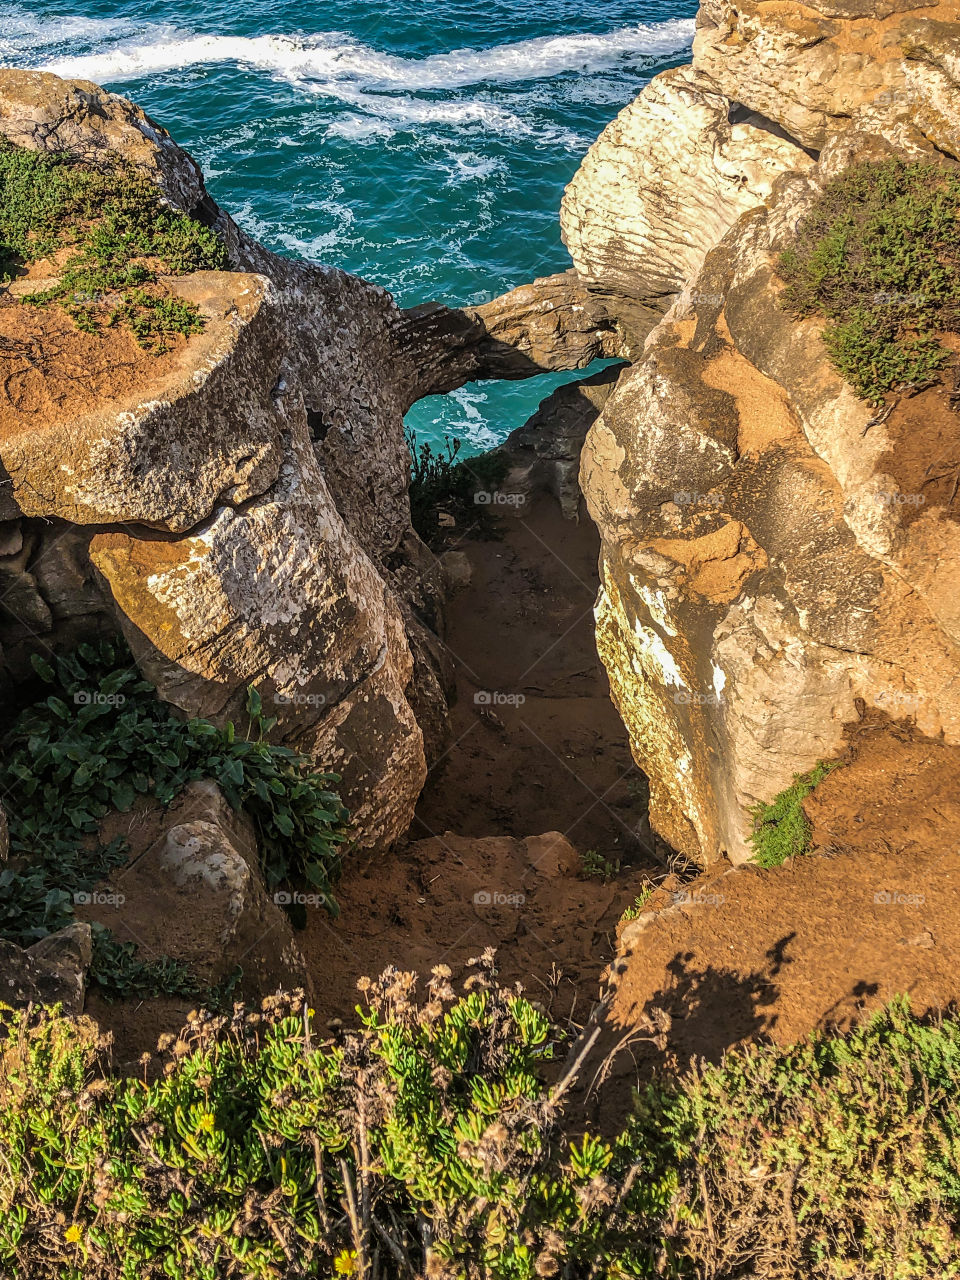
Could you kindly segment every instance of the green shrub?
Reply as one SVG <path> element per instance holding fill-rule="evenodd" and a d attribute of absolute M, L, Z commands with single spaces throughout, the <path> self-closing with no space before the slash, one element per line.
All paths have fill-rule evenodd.
<path fill-rule="evenodd" d="M 621 870 L 621 863 L 619 859 L 608 858 L 595 849 L 588 849 L 580 855 L 580 875 L 586 879 L 594 879 L 606 884 L 617 876 Z"/>
<path fill-rule="evenodd" d="M 411 1001 L 413 975 L 390 970 L 367 988 L 361 1027 L 336 1043 L 313 1044 L 309 1015 L 290 998 L 265 1001 L 263 1013 L 214 1018 L 198 1014 L 167 1052 L 167 1069 L 154 1084 L 96 1077 L 96 1042 L 49 1014 L 14 1017 L 0 1074 L 0 1258 L 9 1275 L 34 1280 L 177 1276 L 184 1280 L 346 1274 L 391 1276 L 472 1277 L 519 1280 L 556 1274 L 588 1275 L 595 1261 L 604 1260 L 603 1276 L 638 1276 L 650 1273 L 642 1222 L 657 1219 L 668 1207 L 672 1175 L 663 1186 L 639 1178 L 624 1147 L 589 1135 L 569 1140 L 560 1128 L 565 1082 L 548 1089 L 540 1066 L 551 1058 L 555 1036 L 545 1018 L 520 996 L 495 984 L 489 955 L 457 999 L 442 968 L 435 970 L 422 1006 Z"/>
<path fill-rule="evenodd" d="M 479 490 L 494 491 L 506 474 L 508 466 L 502 456 L 493 452 L 457 462 L 462 442 L 456 438 L 445 440 L 445 453 L 436 452 L 427 441 L 418 443 L 413 431 L 407 430 L 406 437 L 411 459 L 409 494 L 412 526 L 428 545 L 435 548 L 441 540 L 439 513 L 442 508 L 454 516 L 462 532 L 465 526 L 482 535 L 489 533 L 489 506 L 474 501 L 474 496 Z"/>
<path fill-rule="evenodd" d="M 204 323 L 196 305 L 170 295 L 160 281 L 160 275 L 180 275 L 204 268 L 219 269 L 227 263 L 224 245 L 213 231 L 163 202 L 159 189 L 121 160 L 99 169 L 83 164 L 66 153 L 31 152 L 0 140 L 0 280 L 8 280 L 17 267 L 37 262 L 64 248 L 73 250 L 57 271 L 59 280 L 51 288 L 25 296 L 23 301 L 34 305 L 59 304 L 73 317 L 79 329 L 96 333 L 104 326 L 126 325 L 142 347 L 159 355 L 169 349 L 169 338 L 201 331 Z"/>
<path fill-rule="evenodd" d="M 760 803 L 752 809 L 753 829 L 750 837 L 754 850 L 753 861 L 760 866 L 768 868 L 779 866 L 788 858 L 807 853 L 812 830 L 803 810 L 803 801 L 823 779 L 826 775 L 839 765 L 840 761 L 822 761 L 806 774 L 795 775 L 793 783 L 768 804 Z"/>
<path fill-rule="evenodd" d="M 564 1114 L 587 1040 L 569 1048 L 574 1064 L 551 1086 L 544 1079 L 561 1035 L 521 994 L 498 986 L 488 953 L 458 997 L 444 968 L 435 969 L 422 1003 L 412 999 L 414 976 L 389 970 L 366 989 L 360 1027 L 335 1041 L 316 1042 L 310 1015 L 294 997 L 272 997 L 258 1013 L 235 1008 L 232 1017 L 195 1013 L 179 1036 L 162 1042 L 163 1069 L 151 1083 L 105 1075 L 102 1051 L 89 1023 L 65 1021 L 49 1010 L 7 1015 L 0 1061 L 0 1265 L 12 1280 L 135 1280 L 357 1275 L 364 1280 L 535 1280 L 621 1280 L 632 1277 L 792 1280 L 926 1280 L 960 1275 L 960 1021 L 921 1022 L 899 1001 L 857 1031 L 819 1034 L 790 1048 L 762 1045 L 644 1087 L 629 1117 L 603 1110 L 609 1137 L 599 1139 Z"/>
<path fill-rule="evenodd" d="M 0 870 L 0 936 L 25 946 L 71 922 L 75 893 L 88 892 L 127 857 L 122 840 L 103 846 L 96 839 L 100 822 L 111 811 L 128 812 L 139 795 L 151 795 L 168 805 L 188 782 L 208 777 L 218 783 L 232 806 L 250 813 L 256 828 L 265 878 L 270 888 L 291 877 L 303 877 L 337 910 L 330 888 L 340 869 L 339 848 L 347 838 L 348 815 L 334 789 L 338 776 L 313 772 L 308 760 L 287 748 L 269 743 L 265 737 L 276 721 L 265 719 L 257 691 L 248 690 L 248 734 L 238 735 L 232 723 L 220 728 L 201 718 L 180 720 L 140 676 L 126 647 L 106 640 L 47 663 L 35 658 L 37 674 L 51 687 L 51 695 L 22 712 L 1 746 L 0 793 L 10 795 L 9 820 L 12 864 Z M 183 973 L 166 961 L 152 967 L 136 962 L 115 942 L 100 934 L 93 973 L 103 986 L 135 991 L 151 984 L 159 990 L 197 994 Z"/>
<path fill-rule="evenodd" d="M 717 1277 L 763 1276 L 765 1280 L 939 1280 L 960 1275 L 960 1112 L 955 1104 L 960 1086 L 960 1021 L 954 1016 L 932 1024 L 914 1018 L 905 1000 L 896 1002 L 860 1028 L 844 1034 L 822 1032 L 793 1047 L 762 1046 L 728 1056 L 724 1064 L 691 1073 L 676 1086 L 648 1088 L 642 1099 L 631 1142 L 654 1152 L 653 1176 L 667 1167 L 681 1170 L 676 1217 L 669 1241 L 684 1274 Z"/>
<path fill-rule="evenodd" d="M 620 917 L 620 923 L 626 923 L 637 919 L 644 912 L 649 901 L 655 891 L 656 887 L 653 883 L 646 883 L 639 894 L 635 896 L 634 902 L 623 911 Z"/>
<path fill-rule="evenodd" d="M 877 404 L 895 387 L 924 384 L 942 368 L 950 353 L 937 340 L 937 331 L 956 331 L 960 322 L 960 174 L 930 162 L 891 160 L 854 165 L 825 186 L 810 213 L 798 225 L 796 243 L 781 255 L 779 271 L 787 283 L 782 302 L 797 317 L 820 315 L 827 320 L 822 337 L 836 368 L 860 395 Z"/>

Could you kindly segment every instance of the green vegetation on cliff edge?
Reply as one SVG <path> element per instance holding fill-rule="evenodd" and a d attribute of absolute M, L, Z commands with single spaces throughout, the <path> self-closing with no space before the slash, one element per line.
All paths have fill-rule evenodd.
<path fill-rule="evenodd" d="M 21 298 L 23 303 L 38 306 L 57 304 L 66 310 L 81 330 L 94 333 L 115 325 L 127 326 L 141 346 L 159 355 L 168 349 L 171 337 L 199 332 L 204 324 L 196 305 L 169 294 L 159 277 L 226 266 L 225 246 L 211 229 L 164 203 L 156 185 L 119 160 L 101 168 L 84 165 L 66 153 L 30 152 L 0 140 L 0 281 L 8 282 L 20 267 L 50 259 L 53 283 Z"/>
<path fill-rule="evenodd" d="M 106 1075 L 94 1027 L 44 1011 L 7 1015 L 0 1057 L 0 1268 L 13 1280 L 205 1280 L 352 1275 L 367 1280 L 529 1280 L 764 1276 L 768 1280 L 926 1280 L 960 1273 L 960 1022 L 924 1023 L 899 1002 L 852 1033 L 818 1035 L 792 1048 L 760 1045 L 643 1088 L 632 1115 L 618 1117 L 600 1100 L 607 1133 L 585 1132 L 570 1114 L 570 1075 L 550 1086 L 546 1072 L 563 1036 L 523 995 L 499 986 L 488 954 L 459 996 L 450 988 L 448 969 L 436 968 L 422 1003 L 413 996 L 414 976 L 393 970 L 365 985 L 360 1029 L 321 1041 L 297 997 L 271 997 L 259 1011 L 194 1015 L 178 1037 L 165 1036 L 158 1069 L 141 1079 Z"/>
<path fill-rule="evenodd" d="M 752 808 L 753 830 L 750 837 L 754 850 L 753 861 L 763 868 L 779 867 L 787 858 L 805 854 L 810 844 L 811 828 L 803 810 L 803 802 L 826 776 L 842 762 L 834 760 L 820 762 L 808 773 L 795 775 L 792 784 L 768 803 L 761 803 Z"/>
<path fill-rule="evenodd" d="M 854 165 L 826 184 L 814 205 L 798 226 L 795 243 L 782 254 L 778 269 L 787 283 L 783 305 L 797 317 L 820 315 L 826 319 L 822 337 L 836 369 L 866 399 L 878 404 L 885 394 L 902 386 L 918 386 L 935 377 L 950 356 L 936 334 L 960 331 L 960 172 L 931 162 L 893 159 Z"/>

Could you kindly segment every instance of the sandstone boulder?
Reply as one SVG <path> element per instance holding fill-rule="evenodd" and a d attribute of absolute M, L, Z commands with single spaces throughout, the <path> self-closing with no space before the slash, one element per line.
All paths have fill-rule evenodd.
<path fill-rule="evenodd" d="M 201 308 L 206 329 L 126 383 L 118 398 L 99 390 L 93 402 L 8 421 L 0 443 L 5 504 L 22 516 L 23 546 L 0 561 L 5 606 L 0 633 L 13 665 L 31 637 L 44 634 L 55 647 L 84 638 L 59 625 L 76 603 L 78 584 L 41 582 L 44 521 L 97 526 L 91 557 L 101 576 L 99 598 L 115 615 L 163 696 L 192 713 L 236 716 L 251 682 L 277 707 L 282 739 L 344 775 L 344 800 L 355 815 L 361 844 L 387 843 L 407 827 L 424 774 L 422 736 L 405 694 L 414 673 L 402 602 L 395 597 L 390 574 L 409 528 L 408 469 L 395 332 L 400 313 L 384 290 L 337 271 L 278 258 L 245 236 L 207 195 L 195 162 L 136 107 L 87 83 L 67 83 L 47 73 L 0 72 L 0 133 L 21 146 L 68 151 L 89 162 L 118 156 L 159 184 L 169 202 L 215 226 L 224 238 L 233 271 L 196 273 L 169 283 Z M 86 559 L 79 579 L 95 578 Z M 94 606 L 89 630 L 102 629 Z"/>
<path fill-rule="evenodd" d="M 145 826 L 153 837 L 144 848 L 136 849 L 128 865 L 115 871 L 88 904 L 77 907 L 77 914 L 108 927 L 120 942 L 135 942 L 142 960 L 170 957 L 185 964 L 202 985 L 213 985 L 242 969 L 241 991 L 254 998 L 277 990 L 309 987 L 309 977 L 286 914 L 265 888 L 259 869 L 256 839 L 249 821 L 232 812 L 214 783 L 191 783 L 169 809 Z"/>

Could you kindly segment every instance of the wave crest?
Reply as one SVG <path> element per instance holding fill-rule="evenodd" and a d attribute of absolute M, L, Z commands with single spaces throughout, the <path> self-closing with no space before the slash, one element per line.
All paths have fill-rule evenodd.
<path fill-rule="evenodd" d="M 604 34 L 587 33 L 540 37 L 487 49 L 464 49 L 415 59 L 382 53 L 342 33 L 333 32 L 311 37 L 268 35 L 253 37 L 194 35 L 171 36 L 168 28 L 150 42 L 122 45 L 83 56 L 50 60 L 41 68 L 65 77 L 113 82 L 206 64 L 231 63 L 262 68 L 291 83 L 336 96 L 350 86 L 383 91 L 451 90 L 484 83 L 514 83 L 556 76 L 570 71 L 598 72 L 633 57 L 657 58 L 682 52 L 692 41 L 694 21 L 673 18 L 664 22 L 626 27 Z"/>

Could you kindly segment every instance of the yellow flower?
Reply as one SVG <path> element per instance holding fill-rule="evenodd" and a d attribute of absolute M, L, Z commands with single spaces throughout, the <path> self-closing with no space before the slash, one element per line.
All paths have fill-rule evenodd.
<path fill-rule="evenodd" d="M 198 1122 L 198 1129 L 209 1133 L 213 1133 L 215 1129 L 215 1116 L 209 1112 L 203 1112 Z"/>
<path fill-rule="evenodd" d="M 77 1224 L 73 1224 L 66 1229 L 65 1238 L 68 1243 L 77 1244 L 81 1243 L 83 1239 L 83 1229 Z"/>
<path fill-rule="evenodd" d="M 342 1275 L 354 1275 L 357 1270 L 357 1252 L 354 1250 L 342 1250 L 337 1256 L 334 1262 L 334 1269 L 337 1274 Z"/>

